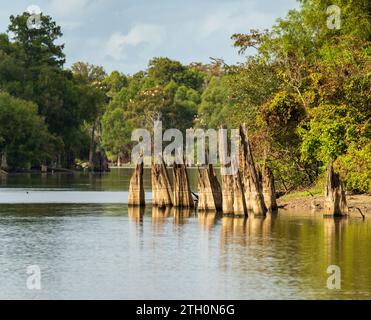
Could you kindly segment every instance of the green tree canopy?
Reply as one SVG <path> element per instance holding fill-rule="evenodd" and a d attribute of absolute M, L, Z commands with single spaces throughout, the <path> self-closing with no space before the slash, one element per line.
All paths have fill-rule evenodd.
<path fill-rule="evenodd" d="M 52 142 L 56 142 L 54 138 L 49 133 L 43 119 L 38 114 L 37 107 L 34 103 L 15 98 L 6 93 L 0 93 L 0 149 L 1 153 L 6 155 L 8 166 L 14 169 L 19 168 L 23 168 L 36 165 L 47 160 L 52 150 L 53 146 Z"/>

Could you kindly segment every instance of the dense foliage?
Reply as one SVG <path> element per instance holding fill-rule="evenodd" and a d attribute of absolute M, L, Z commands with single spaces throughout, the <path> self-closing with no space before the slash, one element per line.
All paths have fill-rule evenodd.
<path fill-rule="evenodd" d="M 258 127 L 250 126 L 255 137 L 257 150 L 261 154 L 268 153 L 268 157 L 283 188 L 288 190 L 302 186 L 313 184 L 326 167 L 329 161 L 333 159 L 338 170 L 347 183 L 349 189 L 370 192 L 371 165 L 370 142 L 370 37 L 371 33 L 370 6 L 369 1 L 326 1 L 315 0 L 302 2 L 301 10 L 291 10 L 285 19 L 280 19 L 272 29 L 261 32 L 254 30 L 249 34 L 237 34 L 233 36 L 236 45 L 242 54 L 249 47 L 254 46 L 258 52 L 255 58 L 255 63 L 266 64 L 269 71 L 260 73 L 259 78 L 272 81 L 270 87 L 264 87 L 261 94 L 250 103 L 251 107 L 257 107 L 256 115 L 252 112 L 240 121 L 249 122 L 257 120 Z M 332 4 L 338 5 L 341 10 L 341 29 L 328 29 L 326 8 Z M 241 96 L 249 90 L 253 82 L 247 80 L 253 77 L 249 72 L 245 75 L 238 73 L 245 80 L 237 82 L 242 86 L 236 87 L 235 96 Z M 246 110 L 243 100 L 236 105 Z M 244 69 L 251 68 L 249 60 Z"/>

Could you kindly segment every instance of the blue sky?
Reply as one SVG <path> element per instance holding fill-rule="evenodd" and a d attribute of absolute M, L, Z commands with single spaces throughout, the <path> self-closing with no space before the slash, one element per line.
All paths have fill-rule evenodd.
<path fill-rule="evenodd" d="M 42 0 L 0 1 L 0 32 L 6 31 L 10 14 L 18 14 L 24 11 L 31 5 L 38 5 L 44 14 L 50 15 L 62 28 L 64 35 L 61 41 L 65 44 L 65 52 L 67 56 L 67 67 L 78 60 L 104 66 L 107 72 L 115 70 L 131 74 L 146 68 L 148 62 L 152 57 L 165 56 L 187 63 L 198 61 L 206 63 L 210 61 L 210 57 L 223 58 L 228 63 L 234 63 L 243 59 L 232 46 L 231 35 L 237 32 L 243 33 L 247 32 L 252 28 L 269 28 L 278 17 L 284 17 L 289 9 L 298 7 L 296 0 L 173 0 Z"/>

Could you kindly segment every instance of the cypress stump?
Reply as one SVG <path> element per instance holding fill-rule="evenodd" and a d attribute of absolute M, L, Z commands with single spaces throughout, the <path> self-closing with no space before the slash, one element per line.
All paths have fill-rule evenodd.
<path fill-rule="evenodd" d="M 222 201 L 221 188 L 214 171 L 212 164 L 209 164 L 206 168 L 198 168 L 198 193 L 199 197 L 198 202 L 198 210 L 205 211 L 211 210 L 218 211 L 222 210 Z"/>
<path fill-rule="evenodd" d="M 130 180 L 129 193 L 128 205 L 131 206 L 145 206 L 145 196 L 143 182 L 143 162 L 141 163 L 136 165 L 136 167 Z"/>
<path fill-rule="evenodd" d="M 248 136 L 247 129 L 245 125 L 240 125 L 240 140 L 241 144 L 240 157 L 240 166 L 242 173 L 242 179 L 244 191 L 246 202 L 246 207 L 250 210 L 252 210 L 255 215 L 266 215 L 267 209 L 265 205 L 264 199 L 262 191 L 261 180 L 257 171 L 254 161 Z"/>
<path fill-rule="evenodd" d="M 265 162 L 263 166 L 261 174 L 262 176 L 262 191 L 266 207 L 268 210 L 273 211 L 277 210 L 276 194 L 274 182 L 274 177 L 272 171 L 269 167 Z"/>
<path fill-rule="evenodd" d="M 162 164 L 153 164 L 151 170 L 152 194 L 152 204 L 161 208 L 167 207 L 173 205 L 173 198 L 172 200 L 173 192 L 172 187 L 169 179 L 167 170 L 166 165 L 162 159 Z"/>
<path fill-rule="evenodd" d="M 187 208 L 194 207 L 194 202 L 192 196 L 187 172 L 185 164 L 178 164 L 174 163 L 173 168 L 173 203 L 174 207 Z"/>
<path fill-rule="evenodd" d="M 324 204 L 325 210 L 325 215 L 342 216 L 346 216 L 348 213 L 348 209 L 345 192 L 342 185 L 340 178 L 338 174 L 334 172 L 333 167 L 333 163 L 331 162 L 328 167 L 327 178 L 325 186 L 325 200 Z"/>

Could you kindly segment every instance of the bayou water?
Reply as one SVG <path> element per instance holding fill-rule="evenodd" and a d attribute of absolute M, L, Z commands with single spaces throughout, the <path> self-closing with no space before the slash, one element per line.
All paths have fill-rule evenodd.
<path fill-rule="evenodd" d="M 0 177 L 0 299 L 371 299 L 371 220 L 324 218 L 320 215 L 309 212 L 289 213 L 283 210 L 264 218 L 251 216 L 244 218 L 227 217 L 214 213 L 201 214 L 191 210 L 159 210 L 147 205 L 145 209 L 132 209 L 127 206 L 128 187 L 131 169 L 113 169 L 110 173 L 101 175 L 84 173 L 74 174 L 17 174 Z M 27 267 L 37 265 L 41 272 L 41 290 L 30 290 L 27 286 Z M 339 266 L 341 271 L 341 289 L 334 290 L 327 287 L 327 268 L 331 265 Z M 146 199 L 150 200 L 149 172 L 145 171 Z M 196 191 L 196 171 L 190 171 L 191 188 Z"/>

